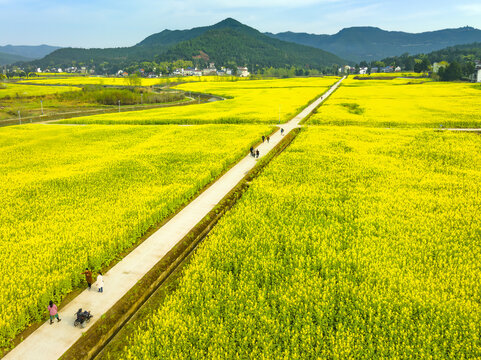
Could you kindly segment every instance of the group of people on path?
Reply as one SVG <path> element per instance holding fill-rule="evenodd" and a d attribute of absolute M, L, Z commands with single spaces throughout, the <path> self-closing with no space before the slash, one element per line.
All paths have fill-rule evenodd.
<path fill-rule="evenodd" d="M 51 300 L 50 300 L 49 304 L 47 307 L 49 314 L 50 320 L 50 324 L 53 324 L 53 320 L 56 318 L 58 323 L 62 320 L 59 318 L 57 305 Z M 87 268 L 86 268 L 84 272 L 80 273 L 86 276 L 85 277 L 88 287 L 89 291 L 91 290 L 91 287 L 93 283 L 92 271 Z M 103 293 L 103 288 L 104 284 L 102 272 L 100 271 L 99 270 L 97 277 L 96 283 L 98 290 L 98 292 Z"/>
<path fill-rule="evenodd" d="M 88 289 L 91 290 L 91 287 L 93 282 L 92 275 L 92 271 L 90 271 L 87 267 L 84 272 L 80 273 L 84 275 L 85 275 L 86 281 L 88 285 Z M 97 276 L 97 284 L 98 292 L 103 293 L 103 288 L 104 284 L 102 272 L 100 270 Z"/>
<path fill-rule="evenodd" d="M 253 146 L 251 146 L 250 151 L 250 155 L 255 158 L 259 158 L 259 154 L 260 155 L 258 148 L 256 151 Z M 270 138 L 267 134 L 267 136 L 262 135 L 262 140 L 263 144 L 266 140 L 268 144 L 270 142 Z M 282 127 L 280 130 L 281 136 L 285 135 L 284 134 L 284 130 Z"/>

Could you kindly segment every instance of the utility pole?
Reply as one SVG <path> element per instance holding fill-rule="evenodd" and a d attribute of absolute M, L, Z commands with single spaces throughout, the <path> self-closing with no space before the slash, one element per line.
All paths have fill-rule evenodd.
<path fill-rule="evenodd" d="M 141 93 L 141 106 L 143 103 L 143 93 Z"/>
<path fill-rule="evenodd" d="M 22 124 L 21 119 L 21 117 L 20 110 L 18 110 L 19 124 L 21 125 Z"/>
<path fill-rule="evenodd" d="M 44 101 L 40 100 L 41 106 L 41 115 L 44 115 L 43 108 L 43 102 Z"/>
<path fill-rule="evenodd" d="M 120 114 L 120 100 L 118 100 L 118 111 Z"/>

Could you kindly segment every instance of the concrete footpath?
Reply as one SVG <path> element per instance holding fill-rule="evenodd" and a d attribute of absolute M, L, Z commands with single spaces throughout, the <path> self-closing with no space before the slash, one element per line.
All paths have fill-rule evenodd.
<path fill-rule="evenodd" d="M 89 327 L 105 313 L 159 261 L 172 248 L 235 187 L 256 164 L 256 159 L 248 155 L 226 173 L 175 216 L 130 253 L 104 275 L 104 292 L 99 294 L 94 284 L 91 291 L 85 290 L 62 309 L 59 313 L 62 321 L 51 325 L 47 321 L 4 357 L 4 359 L 29 360 L 56 360 L 75 343 Z M 343 78 L 319 98 L 287 123 L 280 125 L 287 134 L 293 129 L 331 94 L 339 85 Z M 74 315 L 79 308 L 91 310 L 94 315 L 88 326 L 84 329 L 74 327 Z M 279 130 L 270 137 L 270 143 L 265 142 L 258 147 L 261 157 L 266 154 L 281 141 L 282 137 Z"/>

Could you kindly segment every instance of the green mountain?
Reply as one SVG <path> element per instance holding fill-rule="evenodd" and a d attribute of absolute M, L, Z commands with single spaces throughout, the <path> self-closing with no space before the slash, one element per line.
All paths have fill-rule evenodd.
<path fill-rule="evenodd" d="M 338 57 L 322 50 L 270 38 L 256 30 L 238 23 L 234 27 L 216 28 L 207 31 L 197 37 L 181 42 L 169 49 L 163 57 L 171 61 L 178 59 L 190 59 L 204 57 L 206 61 L 210 61 L 220 64 L 236 63 L 238 65 L 248 65 L 250 69 L 265 67 L 288 67 L 292 66 L 311 67 L 330 66 L 334 64 L 341 64 L 345 62 Z"/>
<path fill-rule="evenodd" d="M 139 46 L 169 46 L 177 44 L 181 42 L 195 38 L 202 35 L 206 32 L 212 30 L 227 28 L 253 33 L 257 31 L 231 18 L 228 18 L 220 22 L 211 26 L 199 27 L 187 30 L 166 30 L 149 36 L 136 45 Z"/>
<path fill-rule="evenodd" d="M 409 70 L 415 69 L 416 61 L 418 59 L 424 59 L 427 65 L 443 61 L 450 63 L 456 62 L 461 66 L 464 76 L 469 76 L 474 72 L 475 66 L 477 61 L 481 60 L 481 43 L 468 44 L 458 45 L 431 52 L 427 54 L 408 55 L 404 54 L 400 56 L 389 57 L 382 60 L 383 64 L 390 65 L 400 66 L 404 69 Z"/>
<path fill-rule="evenodd" d="M 19 55 L 15 55 L 6 53 L 0 52 L 0 66 L 3 65 L 8 65 L 21 61 L 30 61 L 31 59 Z"/>
<path fill-rule="evenodd" d="M 45 45 L 31 46 L 19 45 L 21 46 L 13 45 L 7 45 L 3 46 L 0 46 L 0 53 L 15 55 L 20 57 L 18 61 L 22 60 L 31 59 L 30 60 L 43 58 L 43 57 L 60 48 L 60 47 Z"/>
<path fill-rule="evenodd" d="M 229 18 L 211 26 L 195 28 L 188 30 L 166 30 L 148 37 L 135 46 L 122 48 L 96 49 L 63 48 L 53 52 L 42 59 L 24 65 L 43 68 L 47 67 L 92 66 L 110 73 L 122 68 L 145 61 L 166 61 L 189 60 L 201 66 L 209 62 L 215 62 L 217 66 L 232 64 L 254 66 L 258 68 L 271 66 L 276 67 L 296 66 L 301 67 L 321 67 L 345 63 L 345 61 L 334 55 L 319 49 L 274 39 L 233 19 Z"/>
<path fill-rule="evenodd" d="M 395 31 L 387 31 L 374 27 L 352 27 L 344 29 L 333 35 L 321 35 L 302 33 L 285 32 L 276 34 L 267 33 L 267 35 L 277 39 L 293 42 L 322 49 L 333 53 L 345 59 L 358 62 L 363 60 L 370 61 L 408 53 L 412 54 L 427 53 L 451 46 L 476 42 L 481 42 L 481 30 L 470 27 L 466 27 L 454 29 L 446 29 L 437 31 L 418 33 L 410 33 Z"/>

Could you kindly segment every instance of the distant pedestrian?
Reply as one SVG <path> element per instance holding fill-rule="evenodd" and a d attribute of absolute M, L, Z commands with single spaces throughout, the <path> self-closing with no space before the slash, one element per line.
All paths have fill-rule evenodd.
<path fill-rule="evenodd" d="M 269 143 L 270 139 L 270 137 L 268 135 L 266 138 L 268 143 Z"/>
<path fill-rule="evenodd" d="M 98 292 L 103 293 L 103 288 L 104 284 L 102 272 L 100 270 L 97 277 L 97 282 Z"/>
<path fill-rule="evenodd" d="M 281 132 L 281 136 L 283 136 L 284 132 L 284 130 L 282 127 L 280 131 Z"/>
<path fill-rule="evenodd" d="M 250 152 L 250 154 L 253 158 L 254 156 L 255 158 L 254 149 L 251 145 Z"/>
<path fill-rule="evenodd" d="M 51 299 L 47 308 L 49 312 L 50 322 L 50 324 L 53 324 L 53 319 L 56 318 L 58 323 L 59 322 L 62 320 L 59 318 L 57 306 L 54 304 L 52 300 Z"/>
<path fill-rule="evenodd" d="M 265 136 L 263 134 L 262 139 L 263 144 L 265 140 Z"/>
<path fill-rule="evenodd" d="M 256 151 L 256 158 L 259 158 L 260 153 L 258 149 Z"/>
<path fill-rule="evenodd" d="M 87 267 L 84 272 L 80 273 L 83 274 L 84 274 L 90 291 L 93 280 L 92 282 L 92 273 Z"/>

